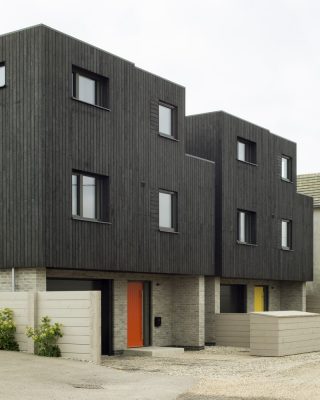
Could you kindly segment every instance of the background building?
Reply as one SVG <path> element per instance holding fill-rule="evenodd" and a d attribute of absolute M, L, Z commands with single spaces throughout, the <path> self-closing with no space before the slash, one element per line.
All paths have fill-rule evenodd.
<path fill-rule="evenodd" d="M 314 248 L 313 259 L 314 277 L 313 281 L 307 283 L 307 311 L 320 313 L 320 176 L 319 172 L 314 174 L 310 174 L 298 175 L 297 184 L 298 191 L 313 198 L 313 238 Z"/>

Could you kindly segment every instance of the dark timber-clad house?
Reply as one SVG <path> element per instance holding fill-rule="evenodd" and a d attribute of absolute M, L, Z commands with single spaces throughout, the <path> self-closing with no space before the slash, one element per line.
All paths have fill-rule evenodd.
<path fill-rule="evenodd" d="M 179 346 L 198 348 L 215 341 L 214 314 L 222 312 L 249 312 L 255 310 L 305 309 L 305 282 L 312 279 L 312 199 L 296 193 L 296 144 L 272 134 L 268 131 L 222 112 L 185 117 L 185 88 L 139 69 L 132 63 L 45 26 L 41 25 L 0 36 L 0 211 L 1 219 L 0 242 L 0 291 L 10 291 L 14 267 L 14 291 L 58 290 L 102 290 L 102 352 L 108 354 L 137 346 Z"/>

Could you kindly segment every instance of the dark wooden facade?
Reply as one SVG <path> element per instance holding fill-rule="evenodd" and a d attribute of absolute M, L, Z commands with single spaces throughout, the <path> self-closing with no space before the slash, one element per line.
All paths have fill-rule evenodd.
<path fill-rule="evenodd" d="M 296 144 L 273 134 L 262 128 L 223 112 L 217 112 L 186 117 L 186 152 L 214 161 L 216 165 L 216 270 L 222 277 L 304 281 L 313 279 L 313 220 L 312 199 L 296 193 Z M 257 224 L 257 244 L 252 246 L 237 243 L 237 208 L 256 212 Z M 237 137 L 256 142 L 257 165 L 253 165 L 237 160 Z M 281 250 L 281 219 L 292 219 L 292 251 Z M 281 180 L 281 155 L 292 157 L 292 183 Z"/>
<path fill-rule="evenodd" d="M 40 267 L 142 272 L 214 275 L 214 163 L 185 155 L 185 88 L 138 69 L 134 64 L 44 26 L 41 25 L 0 37 L 0 62 L 6 62 L 6 87 L 0 90 L 0 219 L 0 267 Z M 110 223 L 80 221 L 71 218 L 71 175 L 73 169 L 108 176 L 110 185 Z M 109 78 L 109 111 L 72 99 L 72 65 Z M 158 189 L 177 191 L 178 203 L 178 233 L 165 233 L 158 230 Z M 158 101 L 165 101 L 177 107 L 177 141 L 158 136 Z"/>

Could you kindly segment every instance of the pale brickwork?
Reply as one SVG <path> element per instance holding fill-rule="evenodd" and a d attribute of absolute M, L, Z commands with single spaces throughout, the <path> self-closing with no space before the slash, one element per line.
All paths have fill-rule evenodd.
<path fill-rule="evenodd" d="M 115 279 L 113 283 L 113 293 L 114 297 L 113 306 L 113 322 L 114 326 L 113 333 L 113 347 L 115 352 L 120 351 L 127 348 L 127 281 L 119 279 Z"/>
<path fill-rule="evenodd" d="M 175 345 L 194 348 L 200 348 L 204 346 L 204 296 L 205 289 L 204 286 L 204 276 L 184 276 L 182 277 L 176 277 L 175 282 L 173 296 L 173 344 Z"/>
<path fill-rule="evenodd" d="M 12 290 L 12 273 L 11 269 L 0 269 L 0 292 L 7 292 Z"/>
<path fill-rule="evenodd" d="M 171 346 L 173 343 L 173 337 L 172 333 L 173 329 L 173 303 L 172 305 L 173 297 L 174 283 L 171 277 L 157 277 L 157 279 L 153 279 L 152 284 L 152 324 L 151 322 L 152 329 L 151 336 L 153 345 L 158 346 Z M 153 321 L 155 316 L 161 316 L 162 322 L 160 327 L 154 327 Z"/>
<path fill-rule="evenodd" d="M 284 311 L 288 310 L 301 311 L 306 311 L 306 282 L 292 282 L 282 281 L 281 284 L 281 307 L 280 309 Z"/>
<path fill-rule="evenodd" d="M 14 272 L 15 280 L 15 291 L 30 291 L 34 292 L 46 290 L 46 268 L 15 268 L 15 274 Z M 12 291 L 12 269 L 0 269 L 0 291 L 5 292 Z"/>
<path fill-rule="evenodd" d="M 215 343 L 215 314 L 220 313 L 220 277 L 205 277 L 205 343 L 208 345 Z"/>

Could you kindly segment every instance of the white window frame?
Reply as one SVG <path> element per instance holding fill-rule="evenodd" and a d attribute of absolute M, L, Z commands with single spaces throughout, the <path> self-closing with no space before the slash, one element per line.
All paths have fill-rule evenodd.
<path fill-rule="evenodd" d="M 287 219 L 282 219 L 281 222 L 281 248 L 285 250 L 291 250 L 292 248 L 292 221 Z"/>
<path fill-rule="evenodd" d="M 0 65 L 0 70 L 3 70 L 3 81 L 0 80 L 0 88 L 4 88 L 6 85 L 6 68 L 5 63 L 1 62 Z"/>
<path fill-rule="evenodd" d="M 176 192 L 160 189 L 159 190 L 158 194 L 159 214 L 159 229 L 165 231 L 172 232 L 176 232 L 177 228 L 177 194 Z M 169 218 L 171 222 L 169 226 L 165 226 L 161 225 L 162 217 L 161 203 L 160 199 L 161 195 L 166 195 L 170 196 L 171 200 L 170 209 L 170 214 Z"/>
<path fill-rule="evenodd" d="M 285 181 L 292 182 L 292 158 L 288 156 L 285 155 L 281 155 L 281 179 Z"/>
<path fill-rule="evenodd" d="M 158 127 L 159 135 L 167 137 L 172 139 L 176 139 L 177 136 L 176 131 L 176 107 L 172 105 L 163 102 L 159 102 L 158 107 Z M 165 109 L 169 111 L 170 111 L 170 132 L 165 131 L 162 129 L 160 116 L 161 114 L 161 108 Z"/>

